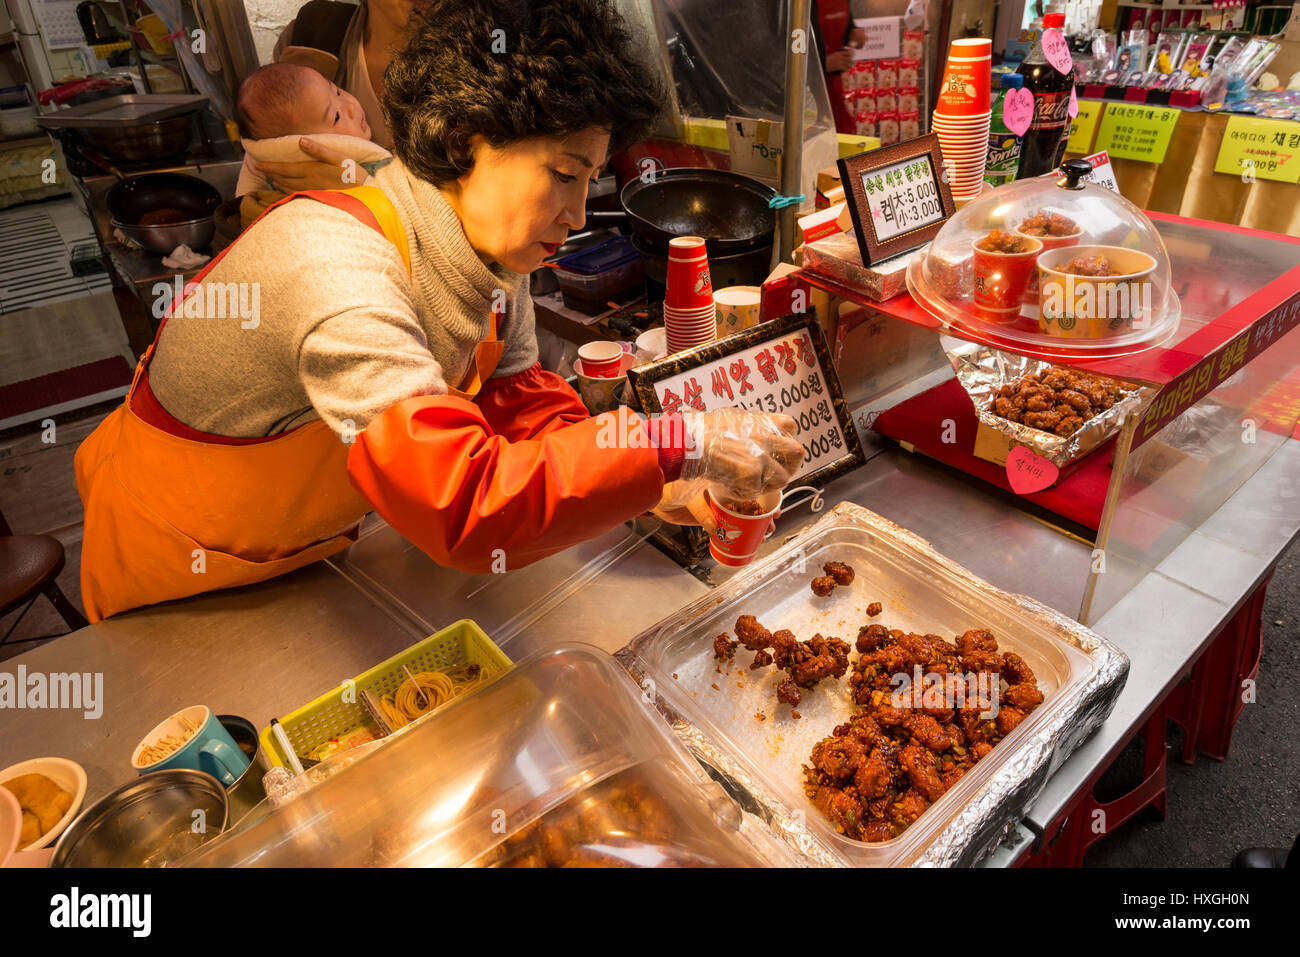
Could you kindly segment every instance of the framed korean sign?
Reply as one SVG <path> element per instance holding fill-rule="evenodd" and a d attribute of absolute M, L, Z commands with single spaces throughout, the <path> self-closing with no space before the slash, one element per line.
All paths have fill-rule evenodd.
<path fill-rule="evenodd" d="M 791 484 L 822 485 L 864 463 L 864 454 L 815 314 L 811 313 L 772 320 L 714 342 L 630 370 L 627 375 L 644 414 L 691 410 L 704 411 L 732 407 L 792 415 L 796 424 L 796 438 L 804 447 L 805 459 Z"/>
<path fill-rule="evenodd" d="M 925 136 L 839 160 L 838 165 L 863 264 L 870 265 L 898 255 L 929 242 L 956 209 L 946 178 L 937 134 Z"/>

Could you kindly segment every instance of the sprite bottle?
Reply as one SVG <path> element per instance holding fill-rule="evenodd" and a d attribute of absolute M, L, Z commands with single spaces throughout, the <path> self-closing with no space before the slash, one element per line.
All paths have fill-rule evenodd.
<path fill-rule="evenodd" d="M 1000 78 L 1000 89 L 996 92 L 989 129 L 988 150 L 984 180 L 994 188 L 1016 180 L 1020 163 L 1022 140 L 1006 127 L 1003 116 L 1003 103 L 1008 90 L 1022 88 L 1024 78 L 1018 74 L 1003 74 Z"/>

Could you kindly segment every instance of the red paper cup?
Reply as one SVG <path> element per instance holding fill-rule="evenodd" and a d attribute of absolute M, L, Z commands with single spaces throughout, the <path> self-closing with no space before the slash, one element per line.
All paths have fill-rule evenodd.
<path fill-rule="evenodd" d="M 936 103 L 937 112 L 955 116 L 976 116 L 989 111 L 990 95 L 991 61 L 990 56 L 974 57 L 955 55 L 949 57 L 940 86 Z"/>
<path fill-rule="evenodd" d="M 985 110 L 979 113 L 958 115 L 952 115 L 936 110 L 932 115 L 935 126 L 957 128 L 978 126 L 982 122 L 991 119 L 991 110 Z"/>
<path fill-rule="evenodd" d="M 962 38 L 953 40 L 950 45 L 949 56 L 961 58 L 991 57 L 991 39 L 980 37 Z"/>
<path fill-rule="evenodd" d="M 618 343 L 609 341 L 594 341 L 582 345 L 577 352 L 581 360 L 584 374 L 590 377 L 612 377 L 618 374 L 623 354 L 622 348 Z"/>
<path fill-rule="evenodd" d="M 712 514 L 717 524 L 717 529 L 709 534 L 710 553 L 715 560 L 722 564 L 734 567 L 742 566 L 752 562 L 767 533 L 768 527 L 780 506 L 782 494 L 778 491 L 772 491 L 754 499 L 764 511 L 758 515 L 746 515 L 740 514 L 718 503 L 711 494 L 707 494 L 707 500 Z"/>
<path fill-rule="evenodd" d="M 665 305 L 678 310 L 694 310 L 706 307 L 712 308 L 712 289 L 705 242 L 701 237 L 678 237 L 671 240 L 669 244 Z"/>
<path fill-rule="evenodd" d="M 975 282 L 974 287 L 974 301 L 976 312 L 996 322 L 1015 322 L 1031 276 L 1035 268 L 1038 255 L 1042 252 L 1042 243 L 1037 238 L 1023 237 L 1033 247 L 1022 253 L 1000 253 L 979 249 L 982 236 L 973 240 Z"/>

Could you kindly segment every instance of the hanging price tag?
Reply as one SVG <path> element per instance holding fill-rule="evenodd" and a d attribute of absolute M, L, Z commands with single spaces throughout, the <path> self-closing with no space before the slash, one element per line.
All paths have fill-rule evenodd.
<path fill-rule="evenodd" d="M 1034 96 L 1028 89 L 1008 89 L 1004 97 L 1003 111 L 1003 120 L 1008 129 L 1017 136 L 1023 136 L 1030 126 L 1034 110 Z"/>
<path fill-rule="evenodd" d="M 1010 450 L 1006 464 L 1006 472 L 1011 489 L 1017 494 L 1022 495 L 1031 494 L 1050 487 L 1058 478 L 1059 470 L 1051 461 L 1037 455 L 1025 447 L 1017 446 Z"/>
<path fill-rule="evenodd" d="M 1044 31 L 1042 41 L 1044 54 L 1047 60 L 1058 73 L 1068 74 L 1072 68 L 1072 58 L 1065 36 L 1057 29 L 1049 29 Z"/>

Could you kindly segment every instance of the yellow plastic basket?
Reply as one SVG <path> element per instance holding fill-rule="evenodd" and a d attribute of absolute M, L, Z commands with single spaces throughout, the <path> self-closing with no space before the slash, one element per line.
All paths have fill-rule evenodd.
<path fill-rule="evenodd" d="M 305 755 L 319 745 L 373 720 L 359 696 L 363 690 L 377 697 L 392 692 L 407 678 L 403 665 L 413 673 L 444 669 L 460 665 L 478 664 L 486 678 L 512 667 L 512 662 L 486 635 L 473 620 L 463 619 L 451 625 L 290 713 L 278 719 L 298 755 Z M 269 724 L 259 734 L 261 746 L 272 766 L 288 766 L 288 760 L 274 740 Z"/>

